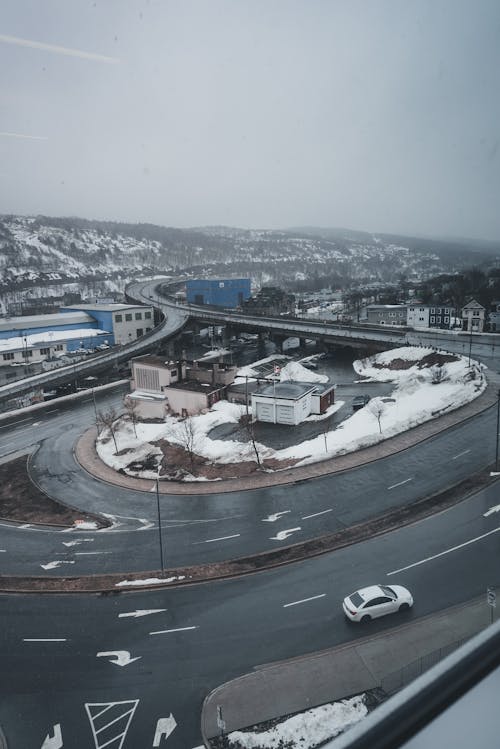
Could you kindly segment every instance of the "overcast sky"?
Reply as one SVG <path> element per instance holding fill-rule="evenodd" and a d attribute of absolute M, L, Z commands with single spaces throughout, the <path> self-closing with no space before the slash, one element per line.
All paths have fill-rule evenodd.
<path fill-rule="evenodd" d="M 2 105 L 0 111 L 0 213 L 63 215 L 150 222 L 179 227 L 215 224 L 262 228 L 314 225 L 414 234 L 469 236 L 500 239 L 500 1 L 489 0 L 2 0 L 0 55 Z"/>

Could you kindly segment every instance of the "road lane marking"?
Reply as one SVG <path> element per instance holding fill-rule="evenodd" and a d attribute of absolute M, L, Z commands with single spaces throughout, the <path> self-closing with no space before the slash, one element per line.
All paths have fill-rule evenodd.
<path fill-rule="evenodd" d="M 21 419 L 9 424 L 0 426 L 0 430 L 1 429 L 12 427 L 16 427 L 16 425 L 30 420 L 33 417 L 26 417 L 28 418 Z"/>
<path fill-rule="evenodd" d="M 407 483 L 413 480 L 413 477 L 411 477 L 403 481 L 397 483 L 386 488 L 389 490 L 398 487 Z"/>
<path fill-rule="evenodd" d="M 308 519 L 322 515 L 333 511 L 333 508 L 306 516 L 303 516 L 301 519 L 303 520 Z"/>
<path fill-rule="evenodd" d="M 68 640 L 65 638 L 23 638 L 24 643 L 25 642 L 65 642 Z"/>
<path fill-rule="evenodd" d="M 109 658 L 109 663 L 119 666 L 123 667 L 128 665 L 137 660 L 142 658 L 142 656 L 135 657 L 131 657 L 130 651 L 122 650 L 118 650 L 116 651 L 104 651 L 96 653 L 96 657 L 104 657 Z"/>
<path fill-rule="evenodd" d="M 107 554 L 111 554 L 114 552 L 110 551 L 91 551 L 87 552 L 75 552 L 75 555 L 96 555 Z"/>
<path fill-rule="evenodd" d="M 456 455 L 451 458 L 453 460 L 454 460 L 470 452 L 472 450 L 468 449 L 467 449 Z"/>
<path fill-rule="evenodd" d="M 288 603 L 283 605 L 283 608 L 294 606 L 300 604 L 318 599 L 322 598 L 326 596 L 326 594 L 320 594 L 318 595 L 304 599 Z"/>
<path fill-rule="evenodd" d="M 498 512 L 500 512 L 500 503 L 499 505 L 493 506 L 488 509 L 483 515 L 483 517 L 487 517 L 492 514 Z"/>
<path fill-rule="evenodd" d="M 285 510 L 287 511 L 283 511 L 268 515 L 266 518 L 262 519 L 262 522 L 274 522 L 280 518 L 282 516 L 291 512 L 291 510 Z"/>
<path fill-rule="evenodd" d="M 153 744 L 153 748 L 160 747 L 163 738 L 167 739 L 175 729 L 177 726 L 176 720 L 171 712 L 168 718 L 160 718 L 157 722 Z"/>
<path fill-rule="evenodd" d="M 186 627 L 174 629 L 170 629 L 158 631 L 154 631 L 149 633 L 151 635 L 155 635 L 162 634 L 179 632 L 191 630 L 194 630 L 198 628 L 197 626 L 188 626 L 190 627 Z"/>
<path fill-rule="evenodd" d="M 119 749 L 122 747 L 139 701 L 139 699 L 126 701 L 103 703 L 86 703 L 85 707 L 91 727 L 96 749 L 101 749 L 112 744 Z M 115 725 L 114 731 L 115 735 L 110 738 L 109 727 Z M 105 732 L 103 737 L 102 735 L 103 730 Z"/>
<path fill-rule="evenodd" d="M 168 610 L 164 608 L 162 609 L 136 610 L 131 612 L 120 613 L 117 618 L 133 617 L 135 618 L 147 616 L 152 614 L 159 613 L 167 611 Z"/>
<path fill-rule="evenodd" d="M 220 541 L 239 537 L 242 534 L 235 534 L 225 537 L 221 537 L 198 542 L 193 542 L 193 546 L 194 545 L 202 543 L 208 543 Z"/>
<path fill-rule="evenodd" d="M 500 526 L 490 531 L 444 551 L 419 561 L 385 574 L 389 575 L 388 576 L 396 574 L 420 565 L 467 546 L 500 531 Z"/>
<path fill-rule="evenodd" d="M 297 528 L 288 529 L 278 532 L 275 537 L 270 537 L 270 540 L 276 540 L 281 541 L 286 539 L 295 532 L 300 531 L 302 527 L 295 527 Z"/>

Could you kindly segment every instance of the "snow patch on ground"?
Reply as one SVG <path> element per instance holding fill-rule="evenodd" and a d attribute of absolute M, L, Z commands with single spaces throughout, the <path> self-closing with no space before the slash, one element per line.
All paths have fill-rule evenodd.
<path fill-rule="evenodd" d="M 264 747 L 268 749 L 278 749 L 282 745 L 306 749 L 312 749 L 324 745 L 324 742 L 334 738 L 366 716 L 368 711 L 364 701 L 364 694 L 352 698 L 314 708 L 293 716 L 264 732 L 238 731 L 228 734 L 229 748 L 237 746 L 247 749 L 256 749 Z"/>
<path fill-rule="evenodd" d="M 115 587 L 127 587 L 132 586 L 136 587 L 168 583 L 185 579 L 185 576 L 175 576 L 167 578 L 151 578 L 139 580 L 125 580 L 115 584 Z"/>

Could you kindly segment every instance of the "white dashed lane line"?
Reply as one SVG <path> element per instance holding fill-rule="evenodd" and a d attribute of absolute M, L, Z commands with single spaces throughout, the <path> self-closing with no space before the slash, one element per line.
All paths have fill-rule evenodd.
<path fill-rule="evenodd" d="M 403 485 L 413 480 L 413 477 L 411 477 L 403 481 L 397 483 L 386 488 L 389 490 L 390 490 Z"/>
<path fill-rule="evenodd" d="M 322 598 L 326 596 L 326 594 L 320 594 L 315 596 L 288 603 L 283 605 L 283 608 L 289 607 L 297 605 L 315 600 Z"/>
<path fill-rule="evenodd" d="M 221 537 L 197 542 L 193 542 L 193 545 L 204 543 L 208 543 L 220 541 L 227 540 L 239 537 L 242 534 L 235 534 L 225 537 Z"/>
<path fill-rule="evenodd" d="M 467 449 L 452 457 L 452 458 L 450 459 L 455 460 L 465 455 L 471 451 L 470 449 Z"/>
<path fill-rule="evenodd" d="M 322 511 L 307 516 L 303 516 L 301 519 L 303 520 L 313 518 L 333 511 L 333 508 Z"/>

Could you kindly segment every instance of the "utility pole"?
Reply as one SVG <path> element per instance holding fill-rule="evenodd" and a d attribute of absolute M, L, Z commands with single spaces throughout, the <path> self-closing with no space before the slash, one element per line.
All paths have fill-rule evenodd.
<path fill-rule="evenodd" d="M 469 320 L 469 329 L 470 333 L 469 338 L 469 349 L 468 362 L 468 366 L 470 369 L 471 359 L 472 339 L 472 317 L 470 317 Z"/>

